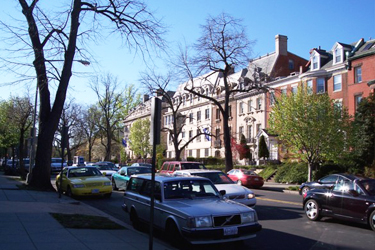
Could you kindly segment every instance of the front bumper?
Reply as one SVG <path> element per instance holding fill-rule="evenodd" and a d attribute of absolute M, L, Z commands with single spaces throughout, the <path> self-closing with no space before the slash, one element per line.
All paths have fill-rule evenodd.
<path fill-rule="evenodd" d="M 240 224 L 238 227 L 238 234 L 234 235 L 225 236 L 223 228 L 203 228 L 199 229 L 197 228 L 193 229 L 185 228 L 182 229 L 182 233 L 183 237 L 187 239 L 191 244 L 206 244 L 221 243 L 228 242 L 245 240 L 256 237 L 256 233 L 260 231 L 263 227 L 258 223 L 254 223 L 256 224 L 241 226 Z"/>
<path fill-rule="evenodd" d="M 73 188 L 72 191 L 73 195 L 78 196 L 91 196 L 104 195 L 112 193 L 112 186 L 106 186 L 95 189 L 91 188 Z"/>

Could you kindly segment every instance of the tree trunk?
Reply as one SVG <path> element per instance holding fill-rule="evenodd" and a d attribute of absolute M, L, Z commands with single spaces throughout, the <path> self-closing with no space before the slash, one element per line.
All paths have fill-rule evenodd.
<path fill-rule="evenodd" d="M 225 157 L 225 171 L 227 172 L 233 169 L 233 163 L 231 145 L 231 138 L 228 121 L 229 121 L 228 107 L 225 110 L 226 116 L 224 113 L 223 118 L 224 135 L 224 139 Z"/>
<path fill-rule="evenodd" d="M 308 181 L 307 179 L 308 182 L 312 181 L 312 163 L 310 162 L 308 162 Z"/>

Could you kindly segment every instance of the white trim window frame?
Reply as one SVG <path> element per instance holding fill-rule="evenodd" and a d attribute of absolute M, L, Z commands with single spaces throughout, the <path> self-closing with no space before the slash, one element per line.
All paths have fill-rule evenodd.
<path fill-rule="evenodd" d="M 355 77 L 355 83 L 361 83 L 362 81 L 362 70 L 361 66 L 358 66 L 354 68 L 355 75 L 354 79 Z"/>
<path fill-rule="evenodd" d="M 333 90 L 334 92 L 341 91 L 342 89 L 342 75 L 340 74 L 336 75 L 334 75 L 333 78 Z"/>
<path fill-rule="evenodd" d="M 334 50 L 334 64 L 342 63 L 343 61 L 343 48 L 342 48 L 339 46 L 337 46 Z"/>

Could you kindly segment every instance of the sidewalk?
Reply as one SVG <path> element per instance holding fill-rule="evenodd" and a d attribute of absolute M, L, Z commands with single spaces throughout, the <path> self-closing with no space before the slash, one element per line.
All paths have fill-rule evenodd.
<path fill-rule="evenodd" d="M 290 187 L 300 186 L 297 184 L 288 184 L 278 183 L 270 181 L 266 182 L 264 182 L 264 184 L 261 189 L 263 190 L 267 190 L 281 192 L 293 194 L 299 195 L 299 192 L 297 191 L 288 190 L 289 186 Z"/>
<path fill-rule="evenodd" d="M 13 250 L 55 249 L 84 250 L 88 249 L 135 250 L 148 249 L 149 239 L 147 234 L 133 230 L 125 223 L 97 209 L 65 196 L 58 197 L 58 193 L 24 190 L 18 188 L 17 185 L 22 184 L 17 177 L 6 176 L 0 171 L 0 249 Z M 125 227 L 125 229 L 119 230 L 72 229 L 65 228 L 50 215 L 49 212 L 71 214 L 82 214 L 106 217 L 119 224 Z M 153 243 L 153 249 L 159 250 L 174 249 L 154 238 Z"/>

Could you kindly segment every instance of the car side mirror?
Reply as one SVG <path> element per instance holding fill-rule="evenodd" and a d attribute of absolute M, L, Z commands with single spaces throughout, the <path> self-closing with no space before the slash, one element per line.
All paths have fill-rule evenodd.
<path fill-rule="evenodd" d="M 125 176 L 125 173 L 124 172 L 120 172 L 120 176 L 121 175 Z"/>
<path fill-rule="evenodd" d="M 103 172 L 103 176 L 106 176 L 106 172 Z"/>
<path fill-rule="evenodd" d="M 350 189 L 349 191 L 348 189 L 348 193 L 355 197 L 359 196 L 359 194 L 356 190 Z"/>
<path fill-rule="evenodd" d="M 226 194 L 226 190 L 221 190 L 219 191 L 222 196 L 224 196 Z"/>

